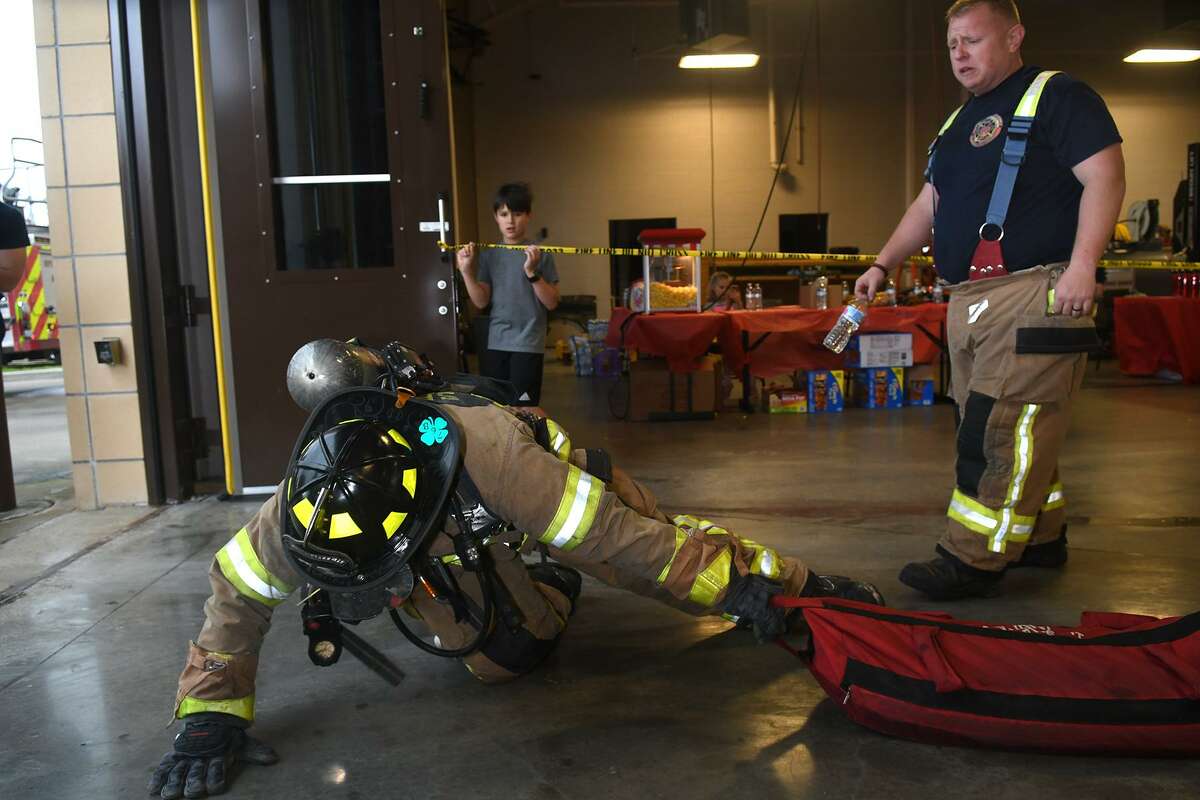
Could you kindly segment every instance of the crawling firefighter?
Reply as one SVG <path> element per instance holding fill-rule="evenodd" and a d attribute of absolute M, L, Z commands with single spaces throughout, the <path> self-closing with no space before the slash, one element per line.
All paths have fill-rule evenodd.
<path fill-rule="evenodd" d="M 458 658 L 482 682 L 500 682 L 530 671 L 550 653 L 572 614 L 581 586 L 580 572 L 696 614 L 725 614 L 766 640 L 787 631 L 785 612 L 768 604 L 772 594 L 843 597 L 882 604 L 875 587 L 840 577 L 814 575 L 802 563 L 695 516 L 666 516 L 649 490 L 612 465 L 605 451 L 574 449 L 566 431 L 548 419 L 501 405 L 477 392 L 498 396 L 503 387 L 460 378 L 444 382 L 422 357 L 397 344 L 380 351 L 324 340 L 302 347 L 289 368 L 289 388 L 302 406 L 313 409 L 276 494 L 219 550 L 209 570 L 212 594 L 205 604 L 205 624 L 190 648 L 179 684 L 175 713 L 185 724 L 151 778 L 150 790 L 166 798 L 199 797 L 224 791 L 228 767 L 237 758 L 253 763 L 273 763 L 276 754 L 244 733 L 254 719 L 255 678 L 259 649 L 276 607 L 296 591 L 304 601 L 302 617 L 314 664 L 334 663 L 343 646 L 386 674 L 388 661 L 340 625 L 387 613 L 410 641 L 433 654 Z M 539 555 L 543 560 L 527 566 L 521 555 Z"/>

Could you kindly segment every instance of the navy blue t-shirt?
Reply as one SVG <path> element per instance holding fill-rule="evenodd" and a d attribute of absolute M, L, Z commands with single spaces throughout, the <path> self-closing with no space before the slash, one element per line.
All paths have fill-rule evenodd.
<path fill-rule="evenodd" d="M 1008 211 L 1001 245 L 1008 271 L 1069 260 L 1076 232 L 1082 187 L 1072 172 L 1072 168 L 1108 146 L 1123 141 L 1103 100 L 1087 85 L 1062 73 L 1051 78 L 1044 87 Z M 953 284 L 967 280 L 971 257 L 978 243 L 998 168 L 1006 129 L 1023 94 L 1042 68 L 1024 67 L 987 94 L 970 97 L 937 145 L 931 180 L 938 193 L 934 219 L 934 258 L 941 276 Z"/>

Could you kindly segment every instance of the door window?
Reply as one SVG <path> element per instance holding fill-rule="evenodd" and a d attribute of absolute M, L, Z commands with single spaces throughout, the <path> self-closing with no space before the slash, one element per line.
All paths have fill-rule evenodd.
<path fill-rule="evenodd" d="M 269 107 L 277 265 L 278 270 L 305 270 L 389 267 L 395 262 L 393 241 L 380 10 L 376 2 L 329 0 L 268 0 L 263 3 L 264 41 L 270 88 Z"/>

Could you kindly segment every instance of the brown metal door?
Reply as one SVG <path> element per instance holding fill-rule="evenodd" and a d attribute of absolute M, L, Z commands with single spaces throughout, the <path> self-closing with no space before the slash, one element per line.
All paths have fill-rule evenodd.
<path fill-rule="evenodd" d="M 285 370 L 293 351 L 312 338 L 360 338 L 375 345 L 398 339 L 429 355 L 444 371 L 452 371 L 457 356 L 452 265 L 439 254 L 437 225 L 420 225 L 439 219 L 439 196 L 449 222 L 452 188 L 448 85 L 443 12 L 440 0 L 386 0 L 348 3 L 341 0 L 209 0 L 207 7 L 217 202 L 224 261 L 227 377 L 236 488 L 249 493 L 278 483 L 304 416 L 286 393 Z"/>

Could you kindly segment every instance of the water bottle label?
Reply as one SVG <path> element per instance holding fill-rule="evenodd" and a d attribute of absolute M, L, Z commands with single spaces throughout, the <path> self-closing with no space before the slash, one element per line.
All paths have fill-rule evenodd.
<path fill-rule="evenodd" d="M 848 305 L 844 310 L 842 316 L 856 324 L 861 324 L 866 315 L 864 311 L 853 305 Z"/>

